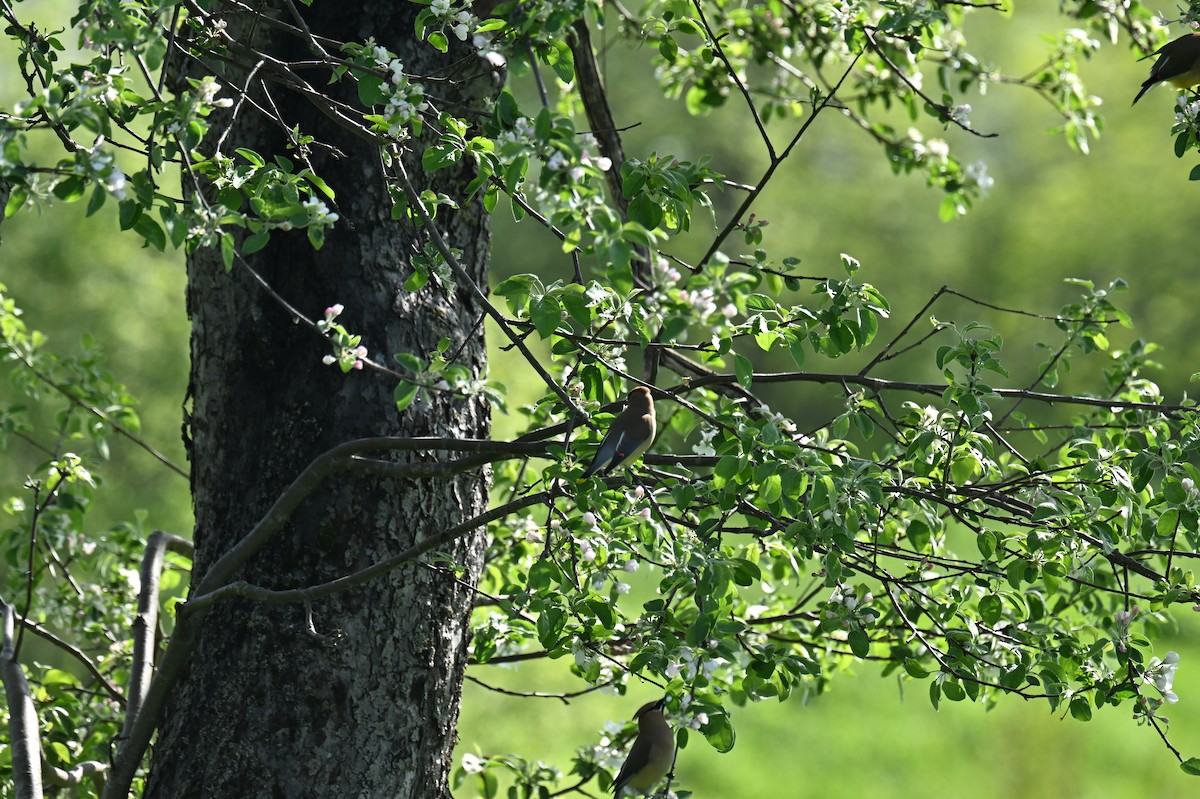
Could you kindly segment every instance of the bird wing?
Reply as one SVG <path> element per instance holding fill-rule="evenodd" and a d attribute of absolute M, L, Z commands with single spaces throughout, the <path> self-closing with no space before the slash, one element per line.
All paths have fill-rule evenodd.
<path fill-rule="evenodd" d="M 586 478 L 613 465 L 614 458 L 622 449 L 626 439 L 625 432 L 622 428 L 620 416 L 618 417 L 610 427 L 600 445 L 592 462 L 581 477 Z"/>
<path fill-rule="evenodd" d="M 639 737 L 632 746 L 626 759 L 613 783 L 613 794 L 619 797 L 622 789 L 634 776 L 646 766 L 650 757 L 652 742 L 645 738 Z"/>
<path fill-rule="evenodd" d="M 1195 59 L 1189 60 L 1178 55 L 1164 52 L 1151 68 L 1151 78 L 1157 81 L 1166 81 L 1186 72 L 1194 65 Z"/>
<path fill-rule="evenodd" d="M 1156 52 L 1161 55 L 1153 66 L 1150 73 L 1151 79 L 1162 81 L 1173 81 L 1182 77 L 1195 70 L 1200 59 L 1200 36 L 1189 34 L 1181 37 L 1165 45 Z"/>
<path fill-rule="evenodd" d="M 640 415 L 626 426 L 620 441 L 616 445 L 613 457 L 612 467 L 616 468 L 635 460 L 647 450 L 653 441 L 655 430 L 654 416 L 648 414 Z"/>

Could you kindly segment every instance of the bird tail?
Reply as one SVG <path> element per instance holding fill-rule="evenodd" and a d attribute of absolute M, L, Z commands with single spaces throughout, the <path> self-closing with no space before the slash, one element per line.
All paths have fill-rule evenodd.
<path fill-rule="evenodd" d="M 1141 97 L 1159 81 L 1153 80 L 1147 80 L 1142 86 L 1140 90 L 1133 100 L 1131 106 L 1136 104 Z"/>

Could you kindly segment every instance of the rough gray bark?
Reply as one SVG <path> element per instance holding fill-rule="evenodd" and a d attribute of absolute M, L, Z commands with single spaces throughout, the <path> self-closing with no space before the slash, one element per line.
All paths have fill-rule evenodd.
<path fill-rule="evenodd" d="M 448 575 L 413 564 L 369 585 L 312 606 L 316 635 L 309 634 L 303 606 L 265 606 L 241 599 L 220 603 L 205 617 L 190 666 L 169 703 L 154 752 L 146 797 L 420 797 L 445 796 L 457 717 L 472 593 Z M 329 345 L 294 320 L 239 267 L 227 274 L 216 251 L 203 250 L 189 258 L 188 306 L 193 325 L 190 448 L 196 523 L 195 584 L 218 557 L 246 532 L 311 458 L 345 439 L 377 435 L 486 437 L 490 430 L 487 404 L 425 394 L 401 414 L 394 409 L 392 381 L 367 371 L 348 373 L 321 363 Z M 416 226 L 391 221 L 377 154 L 296 97 L 277 87 L 271 92 L 284 117 L 346 153 L 344 159 L 314 158 L 319 173 L 334 187 L 342 219 L 320 252 L 312 251 L 302 233 L 273 235 L 270 247 L 250 258 L 253 265 L 285 299 L 314 319 L 335 302 L 346 306 L 341 320 L 384 362 L 396 351 L 426 355 L 445 336 L 463 349 L 458 359 L 482 375 L 486 360 L 478 305 L 469 292 L 430 285 L 411 295 L 402 286 L 425 236 Z M 487 476 L 480 471 L 450 480 L 403 481 L 349 473 L 335 476 L 304 502 L 290 524 L 238 577 L 271 588 L 290 588 L 322 582 L 377 561 L 486 508 Z M 463 50 L 446 57 L 413 42 L 413 4 L 379 0 L 351 4 L 320 2 L 302 10 L 313 33 L 362 42 L 370 35 L 397 51 L 411 73 L 446 75 L 458 58 L 473 75 L 484 73 Z M 488 234 L 478 203 L 437 221 L 479 283 L 485 286 Z M 276 127 L 243 113 L 224 148 L 249 147 L 267 156 L 285 152 Z M 234 14 L 229 29 L 239 41 L 270 51 L 303 55 L 303 43 Z M 445 554 L 465 567 L 464 581 L 473 583 L 480 565 L 483 536 L 463 537 Z M 451 81 L 438 85 L 445 102 L 478 104 L 486 77 L 473 86 Z M 436 175 L 435 191 L 461 188 L 471 175 L 453 170 Z M 217 76 L 226 85 L 243 86 L 245 72 Z M 418 158 L 411 158 L 408 172 L 422 176 Z M 401 461 L 421 454 L 384 455 Z"/>

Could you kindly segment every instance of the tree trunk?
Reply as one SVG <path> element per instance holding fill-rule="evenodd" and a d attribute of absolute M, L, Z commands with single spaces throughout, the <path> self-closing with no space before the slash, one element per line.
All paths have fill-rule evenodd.
<path fill-rule="evenodd" d="M 168 705 L 154 752 L 146 797 L 409 797 L 423 799 L 445 795 L 466 656 L 467 622 L 484 543 L 482 533 L 461 538 L 443 552 L 463 569 L 459 583 L 447 572 L 411 563 L 365 586 L 312 605 L 313 635 L 303 605 L 266 605 L 239 599 L 218 603 L 205 618 L 190 665 Z M 392 380 L 367 370 L 344 373 L 321 362 L 331 347 L 306 326 L 300 325 L 239 266 L 227 273 L 215 248 L 189 257 L 188 307 L 191 320 L 191 455 L 196 548 L 193 584 L 252 526 L 311 458 L 347 439 L 381 435 L 485 438 L 490 429 L 486 402 L 425 392 L 401 414 L 394 409 Z M 337 160 L 314 150 L 314 165 L 336 192 L 340 220 L 320 251 L 313 251 L 302 232 L 273 234 L 269 247 L 249 259 L 274 290 L 308 317 L 319 319 L 327 305 L 344 304 L 341 320 L 385 364 L 396 351 L 426 356 L 446 337 L 479 377 L 486 362 L 479 304 L 464 287 L 439 287 L 434 280 L 414 294 L 403 289 L 411 258 L 427 238 L 416 225 L 393 221 L 375 148 L 333 124 L 303 99 L 275 85 L 269 90 L 284 119 L 345 153 Z M 382 559 L 487 507 L 487 472 L 468 473 L 453 479 L 399 481 L 347 471 L 328 479 L 238 578 L 270 588 L 290 588 L 324 582 Z M 397 51 L 409 73 L 443 74 L 466 65 L 476 81 L 439 83 L 442 102 L 477 106 L 493 86 L 473 54 L 462 50 L 443 57 L 413 39 L 414 4 L 373 1 L 298 5 L 313 33 L 361 43 L 370 35 Z M 488 238 L 484 212 L 478 202 L 437 220 L 479 285 L 486 285 Z M 287 57 L 309 57 L 302 42 L 247 16 L 228 16 L 230 32 L 239 42 Z M 279 128 L 244 107 L 223 148 L 248 147 L 269 157 L 285 153 Z M 452 168 L 427 186 L 457 195 L 471 174 Z M 244 87 L 247 72 L 231 70 L 217 78 L 227 87 Z M 411 175 L 420 175 L 419 148 L 406 161 Z M 420 460 L 421 454 L 398 454 L 395 461 Z M 206 145 L 216 146 L 218 124 Z"/>

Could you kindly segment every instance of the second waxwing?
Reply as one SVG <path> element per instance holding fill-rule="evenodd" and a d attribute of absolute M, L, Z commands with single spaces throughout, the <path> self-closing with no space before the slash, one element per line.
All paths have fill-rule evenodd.
<path fill-rule="evenodd" d="M 666 721 L 664 713 L 666 696 L 656 701 L 643 705 L 634 716 L 638 723 L 638 731 L 627 757 L 613 783 L 613 794 L 619 799 L 625 789 L 646 794 L 667 775 L 673 766 L 675 749 L 673 732 Z"/>
<path fill-rule="evenodd" d="M 1151 88 L 1161 82 L 1167 82 L 1179 88 L 1185 88 L 1200 84 L 1200 33 L 1191 33 L 1175 39 L 1151 54 L 1160 56 L 1152 67 L 1149 76 L 1133 100 L 1133 105 Z"/>
<path fill-rule="evenodd" d="M 642 455 L 653 442 L 656 432 L 656 418 L 653 400 L 650 390 L 644 387 L 636 387 L 629 393 L 624 410 L 615 418 L 602 440 L 593 460 L 579 479 L 585 479 L 597 473 L 604 473 L 612 469 L 632 462 Z"/>

